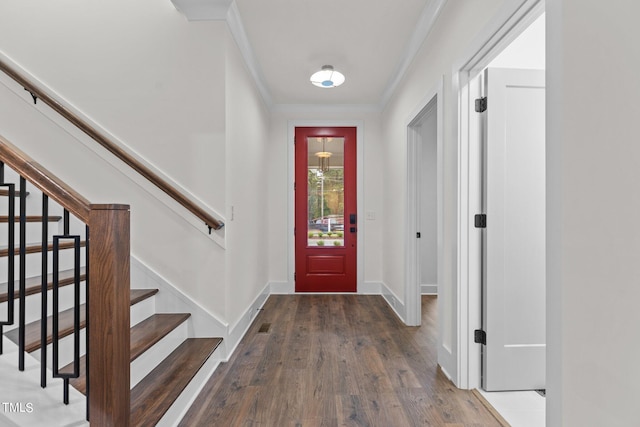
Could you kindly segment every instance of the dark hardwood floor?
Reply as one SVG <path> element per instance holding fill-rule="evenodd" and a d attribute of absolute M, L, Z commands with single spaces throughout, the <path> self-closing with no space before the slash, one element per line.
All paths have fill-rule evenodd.
<path fill-rule="evenodd" d="M 182 421 L 181 426 L 263 426 L 270 427 L 359 426 L 407 427 L 419 426 L 478 427 L 502 426 L 472 393 L 455 388 L 438 367 L 436 361 L 436 297 L 423 297 L 423 326 L 405 327 L 380 296 L 339 295 L 272 295 L 229 361 L 218 368 Z"/>

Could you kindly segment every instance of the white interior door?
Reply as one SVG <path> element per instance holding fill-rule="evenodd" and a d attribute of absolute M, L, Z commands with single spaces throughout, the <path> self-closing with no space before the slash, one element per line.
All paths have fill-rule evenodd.
<path fill-rule="evenodd" d="M 484 204 L 487 216 L 483 239 L 483 328 L 486 333 L 486 343 L 483 347 L 482 364 L 482 386 L 486 391 L 541 389 L 545 388 L 545 132 L 545 91 L 544 70 L 488 69 L 486 86 L 487 101 L 484 158 Z"/>

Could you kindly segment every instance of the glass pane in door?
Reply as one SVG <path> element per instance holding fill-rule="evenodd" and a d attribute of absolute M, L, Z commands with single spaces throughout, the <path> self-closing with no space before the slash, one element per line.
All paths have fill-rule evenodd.
<path fill-rule="evenodd" d="M 307 139 L 308 165 L 308 247 L 344 247 L 344 137 L 311 137 Z"/>

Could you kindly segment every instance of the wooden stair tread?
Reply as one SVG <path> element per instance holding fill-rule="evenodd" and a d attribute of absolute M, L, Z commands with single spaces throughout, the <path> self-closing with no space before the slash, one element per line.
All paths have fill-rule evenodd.
<path fill-rule="evenodd" d="M 153 315 L 131 328 L 130 336 L 131 340 L 130 350 L 131 356 L 131 361 L 133 361 L 165 336 L 191 316 L 187 313 L 167 314 L 162 313 Z"/>
<path fill-rule="evenodd" d="M 130 360 L 133 361 L 188 318 L 190 314 L 155 314 L 136 325 L 131 328 L 130 337 Z M 86 393 L 86 368 L 85 356 L 82 356 L 80 363 L 80 377 L 70 380 L 70 384 L 83 394 Z M 60 372 L 67 373 L 73 372 L 73 362 L 60 370 Z"/>
<path fill-rule="evenodd" d="M 130 291 L 131 305 L 134 305 L 158 293 L 158 289 L 131 289 Z"/>
<path fill-rule="evenodd" d="M 26 246 L 26 254 L 29 254 L 42 252 L 42 243 L 36 244 L 30 244 Z M 67 240 L 59 243 L 59 249 L 69 249 L 74 247 L 74 242 Z M 7 257 L 9 253 L 9 250 L 7 246 L 2 246 L 0 249 L 0 257 Z M 14 249 L 14 254 L 19 256 L 19 246 L 16 241 L 16 246 Z M 53 243 L 49 241 L 48 246 L 48 251 L 51 251 L 53 248 Z M 80 246 L 83 247 L 86 245 L 86 241 L 80 241 Z"/>
<path fill-rule="evenodd" d="M 25 351 L 30 353 L 41 348 L 41 322 L 38 320 L 25 325 Z M 59 338 L 65 337 L 73 333 L 74 319 L 73 309 L 69 309 L 59 313 Z M 53 328 L 53 317 L 47 317 L 47 328 L 48 334 L 47 341 L 48 345 L 52 342 L 53 338 L 52 332 Z M 84 328 L 86 324 L 86 304 L 80 305 L 80 329 Z M 5 333 L 5 336 L 18 345 L 18 328 Z"/>
<path fill-rule="evenodd" d="M 26 222 L 42 222 L 43 217 L 41 216 L 33 215 L 29 215 L 27 216 L 26 217 Z M 60 216 L 50 216 L 52 215 L 48 216 L 48 222 L 57 222 L 61 220 L 63 218 Z M 9 217 L 7 216 L 0 216 L 0 223 L 8 223 Z M 15 223 L 18 224 L 19 222 L 19 217 L 15 215 Z"/>
<path fill-rule="evenodd" d="M 130 422 L 132 427 L 139 426 L 155 426 L 169 408 L 223 340 L 219 338 L 191 338 L 186 340 L 131 390 L 131 413 Z"/>
<path fill-rule="evenodd" d="M 25 325 L 25 351 L 30 353 L 41 348 L 41 322 L 38 320 Z M 69 309 L 64 311 L 60 312 L 59 319 L 59 338 L 65 337 L 73 333 L 73 309 Z M 86 324 L 86 304 L 80 305 L 80 329 L 84 328 Z M 47 320 L 47 328 L 48 334 L 47 343 L 50 344 L 53 338 L 52 334 L 53 322 L 53 317 L 49 316 Z M 18 344 L 18 327 L 4 334 L 15 343 Z M 139 302 L 141 292 L 135 292 Z M 154 290 L 140 290 L 153 294 Z M 133 301 L 131 305 L 136 304 Z"/>
<path fill-rule="evenodd" d="M 7 188 L 0 188 L 0 196 L 9 196 L 9 189 Z M 16 198 L 20 196 L 20 191 L 16 189 L 14 194 Z M 25 196 L 27 196 L 31 193 L 27 192 L 26 191 Z"/>
<path fill-rule="evenodd" d="M 25 292 L 27 296 L 41 292 L 41 276 L 35 276 L 37 277 L 27 278 L 25 282 Z M 60 287 L 69 285 L 74 283 L 74 269 L 62 271 L 59 272 L 59 285 Z M 8 283 L 0 283 L 0 303 L 8 301 Z M 80 270 L 80 279 L 82 283 L 86 278 L 86 270 L 84 266 Z M 17 279 L 14 283 L 15 295 L 15 299 L 19 298 L 18 292 L 19 282 Z M 48 283 L 48 290 L 52 289 L 53 275 L 49 274 L 47 279 Z"/>

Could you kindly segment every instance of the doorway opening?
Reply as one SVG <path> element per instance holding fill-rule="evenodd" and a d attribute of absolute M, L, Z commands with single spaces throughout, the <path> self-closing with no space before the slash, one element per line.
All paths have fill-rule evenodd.
<path fill-rule="evenodd" d="M 540 17 L 544 12 L 544 0 L 524 0 L 521 4 L 505 7 L 501 15 L 504 21 L 496 20 L 487 31 L 487 39 L 478 39 L 468 55 L 459 62 L 458 71 L 453 77 L 454 91 L 459 94 L 454 109 L 458 114 L 458 126 L 456 130 L 458 142 L 457 152 L 458 164 L 458 222 L 457 226 L 458 244 L 458 261 L 456 274 L 458 282 L 456 299 L 457 303 L 458 370 L 456 383 L 459 387 L 471 389 L 481 387 L 481 352 L 482 344 L 476 343 L 475 331 L 482 329 L 482 251 L 481 230 L 475 227 L 475 215 L 483 212 L 483 202 L 482 173 L 480 160 L 481 152 L 481 115 L 475 112 L 476 99 L 482 98 L 484 89 L 482 75 L 491 62 Z M 487 217 L 487 225 L 492 220 Z"/>
<path fill-rule="evenodd" d="M 459 145 L 460 175 L 459 210 L 460 262 L 458 274 L 460 278 L 460 307 L 468 307 L 468 311 L 461 310 L 459 332 L 461 372 L 459 387 L 489 390 L 521 390 L 545 386 L 545 321 L 546 317 L 544 261 L 544 177 L 545 173 L 544 136 L 544 69 L 545 47 L 544 0 L 525 1 L 495 34 L 461 67 L 457 76 L 460 108 Z M 525 379 L 534 386 L 518 384 L 513 375 L 503 372 L 502 368 L 519 364 L 501 358 L 495 351 L 498 342 L 499 350 L 514 353 L 533 351 L 521 361 L 518 370 L 537 380 Z M 534 407 L 528 407 L 528 417 L 536 415 L 537 425 L 544 426 L 544 399 Z M 495 123 L 496 111 L 504 101 L 509 103 L 505 120 L 512 120 L 508 125 Z M 513 139 L 528 121 L 535 122 L 533 132 L 523 131 L 520 136 L 532 136 L 532 140 L 524 143 L 522 138 Z M 513 101 L 521 95 L 527 108 L 534 104 L 532 97 L 541 105 L 540 110 L 514 107 Z M 521 407 L 515 392 L 506 399 L 503 394 L 496 402 L 515 399 L 512 403 Z M 535 82 L 509 80 L 513 74 L 525 79 L 533 76 Z M 500 412 L 506 409 L 513 416 L 512 407 L 500 408 L 497 402 L 494 406 Z M 529 209 L 523 207 L 535 198 L 538 202 Z M 529 190 L 537 193 L 529 197 L 520 197 Z M 526 303 L 536 299 L 535 309 Z M 506 311 L 511 320 L 500 318 Z M 487 215 L 477 222 L 476 214 Z M 531 227 L 526 226 L 531 212 Z M 520 277 L 528 269 L 531 274 Z M 527 283 L 533 277 L 536 284 Z M 494 405 L 489 395 L 484 395 Z M 525 329 L 518 327 L 519 321 Z"/>
<path fill-rule="evenodd" d="M 422 295 L 436 295 L 438 310 L 438 362 L 448 376 L 455 361 L 452 334 L 445 331 L 451 331 L 452 323 L 443 314 L 444 304 L 453 304 L 453 294 L 451 289 L 446 289 L 443 285 L 444 224 L 443 201 L 444 190 L 443 107 L 443 81 L 430 91 L 407 120 L 407 227 L 405 235 L 406 249 L 406 311 L 405 321 L 407 325 L 416 326 L 420 325 L 422 313 L 421 303 Z"/>

